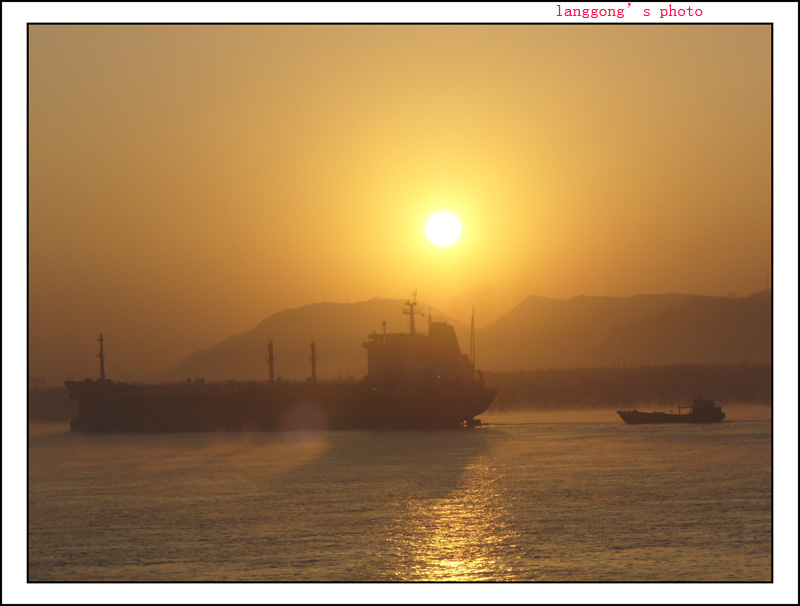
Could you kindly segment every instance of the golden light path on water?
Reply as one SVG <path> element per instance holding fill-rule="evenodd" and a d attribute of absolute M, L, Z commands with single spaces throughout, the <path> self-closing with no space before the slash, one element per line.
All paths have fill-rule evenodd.
<path fill-rule="evenodd" d="M 484 456 L 466 465 L 459 487 L 440 497 L 412 499 L 408 503 L 408 508 L 403 518 L 398 520 L 388 540 L 392 541 L 399 559 L 398 580 L 411 581 L 475 581 L 508 580 L 514 577 L 509 561 L 509 551 L 514 551 L 516 534 L 502 521 L 508 513 L 494 473 Z"/>

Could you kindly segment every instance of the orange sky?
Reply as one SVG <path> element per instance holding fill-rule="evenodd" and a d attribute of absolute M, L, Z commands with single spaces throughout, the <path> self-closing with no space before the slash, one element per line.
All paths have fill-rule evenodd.
<path fill-rule="evenodd" d="M 579 295 L 625 296 L 643 293 L 751 294 L 767 287 L 771 265 L 771 31 L 768 25 L 649 26 L 455 25 L 399 26 L 42 26 L 29 29 L 29 371 L 50 381 L 96 375 L 96 336 L 102 330 L 116 351 L 114 379 L 147 379 L 192 351 L 249 329 L 274 312 L 318 301 L 348 302 L 380 297 L 405 298 L 416 288 L 420 299 L 466 322 L 473 304 L 485 326 L 531 294 L 564 299 Z M 437 210 L 450 210 L 462 218 L 463 238 L 452 248 L 435 248 L 424 237 L 425 220 Z"/>

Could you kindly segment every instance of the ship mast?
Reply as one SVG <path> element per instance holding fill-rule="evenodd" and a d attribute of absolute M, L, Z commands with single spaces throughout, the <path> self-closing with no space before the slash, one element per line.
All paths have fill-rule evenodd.
<path fill-rule="evenodd" d="M 315 342 L 314 344 L 313 340 L 310 346 L 311 352 L 310 356 L 311 366 L 311 374 L 310 383 L 317 383 L 316 370 L 316 362 L 317 360 Z"/>
<path fill-rule="evenodd" d="M 471 321 L 470 344 L 469 361 L 472 367 L 473 373 L 475 369 L 475 309 L 473 305 L 472 312 Z"/>
<path fill-rule="evenodd" d="M 98 356 L 100 360 L 100 381 L 105 381 L 104 361 L 103 342 L 103 337 L 101 332 L 98 340 L 100 343 L 100 352 Z"/>
<path fill-rule="evenodd" d="M 268 356 L 267 361 L 268 359 L 269 373 L 269 383 L 270 385 L 274 384 L 274 361 L 273 342 L 271 339 L 268 344 Z"/>
<path fill-rule="evenodd" d="M 416 298 L 417 292 L 415 289 L 413 292 L 413 297 L 411 300 L 407 300 L 405 304 L 409 310 L 403 309 L 403 313 L 410 316 L 410 334 L 412 335 L 416 334 L 415 327 L 415 306 L 418 305 Z"/>

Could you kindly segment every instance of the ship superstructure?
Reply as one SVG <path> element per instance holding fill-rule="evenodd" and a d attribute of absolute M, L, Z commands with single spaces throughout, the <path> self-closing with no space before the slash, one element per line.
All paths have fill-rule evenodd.
<path fill-rule="evenodd" d="M 371 333 L 363 346 L 368 352 L 368 373 L 366 379 L 371 382 L 425 381 L 438 382 L 465 382 L 473 380 L 476 371 L 467 354 L 462 355 L 453 326 L 446 323 L 429 321 L 427 335 L 416 332 L 414 319 L 415 315 L 416 297 L 406 302 L 404 312 L 410 316 L 410 329 L 408 333 L 397 333 L 387 334 L 385 330 L 381 333 Z"/>

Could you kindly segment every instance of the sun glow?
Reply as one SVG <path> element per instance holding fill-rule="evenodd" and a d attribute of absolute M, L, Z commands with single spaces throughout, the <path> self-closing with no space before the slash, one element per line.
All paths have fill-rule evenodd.
<path fill-rule="evenodd" d="M 429 240 L 434 244 L 441 247 L 449 246 L 458 241 L 461 235 L 462 228 L 459 219 L 451 213 L 447 212 L 441 212 L 432 216 L 428 221 L 426 225 L 426 234 Z"/>

